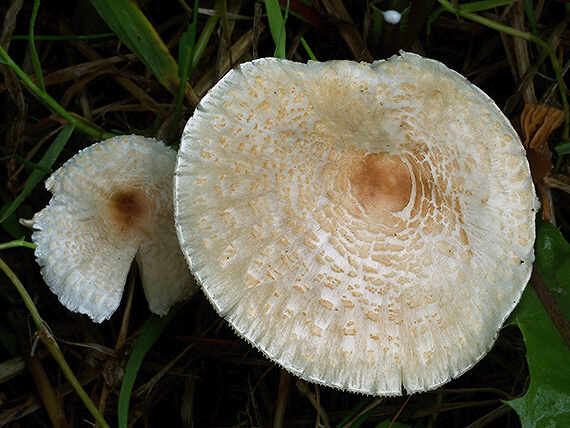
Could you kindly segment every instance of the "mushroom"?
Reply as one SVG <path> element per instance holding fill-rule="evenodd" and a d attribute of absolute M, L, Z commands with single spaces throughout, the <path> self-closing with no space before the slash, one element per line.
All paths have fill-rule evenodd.
<path fill-rule="evenodd" d="M 344 61 L 298 63 L 272 58 L 254 60 L 227 74 L 202 101 L 184 130 L 174 178 L 174 206 L 176 229 L 189 266 L 213 306 L 239 334 L 275 362 L 301 378 L 345 390 L 377 395 L 397 395 L 434 389 L 471 368 L 490 350 L 501 326 L 519 300 L 530 275 L 533 260 L 534 224 L 537 201 L 523 147 L 512 126 L 490 98 L 460 75 L 437 62 L 407 52 L 373 64 Z"/>
<path fill-rule="evenodd" d="M 143 286 L 151 311 L 164 316 L 172 304 L 191 295 L 197 288 L 188 270 L 178 244 L 174 227 L 172 199 L 172 182 L 176 152 L 154 139 L 131 135 L 116 137 L 93 145 L 79 152 L 46 180 L 46 187 L 53 195 L 49 205 L 34 216 L 32 240 L 38 245 L 35 254 L 46 283 L 68 309 L 89 315 L 96 323 L 108 319 L 119 305 L 129 268 L 136 255 Z"/>

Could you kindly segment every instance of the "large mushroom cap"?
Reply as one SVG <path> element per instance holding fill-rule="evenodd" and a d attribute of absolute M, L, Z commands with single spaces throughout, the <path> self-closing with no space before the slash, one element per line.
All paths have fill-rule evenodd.
<path fill-rule="evenodd" d="M 113 138 L 86 148 L 73 157 L 47 179 L 46 186 L 53 194 L 49 205 L 34 217 L 33 241 L 37 244 L 36 255 L 44 279 L 63 304 L 71 310 L 87 314 L 96 322 L 108 319 L 119 305 L 129 268 L 136 255 L 146 296 L 152 312 L 164 315 L 174 302 L 189 296 L 196 288 L 179 247 L 174 227 L 172 199 L 172 182 L 176 153 L 161 142 L 148 138 L 132 135 Z"/>
<path fill-rule="evenodd" d="M 430 390 L 465 372 L 489 351 L 503 322 L 517 303 L 529 277 L 533 260 L 534 218 L 537 205 L 528 166 L 519 137 L 491 99 L 464 78 L 440 63 L 412 54 L 368 64 L 341 61 L 303 64 L 268 58 L 250 62 L 229 73 L 203 100 L 184 131 L 175 174 L 175 215 L 177 232 L 190 267 L 218 312 L 247 340 L 286 369 L 307 380 L 362 393 L 389 395 Z"/>

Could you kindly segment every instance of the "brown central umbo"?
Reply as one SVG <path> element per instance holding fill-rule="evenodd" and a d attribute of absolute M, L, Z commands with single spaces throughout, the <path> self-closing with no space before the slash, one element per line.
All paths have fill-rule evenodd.
<path fill-rule="evenodd" d="M 361 159 L 353 163 L 352 172 L 349 177 L 352 193 L 361 205 L 367 214 L 371 215 L 404 210 L 411 196 L 412 186 L 412 180 L 408 166 L 397 157 L 384 152 L 368 154 Z"/>
<path fill-rule="evenodd" d="M 118 228 L 121 232 L 125 233 L 139 228 L 145 217 L 148 212 L 148 199 L 145 193 L 139 189 L 122 189 L 113 194 L 110 201 L 110 219 L 112 224 Z"/>

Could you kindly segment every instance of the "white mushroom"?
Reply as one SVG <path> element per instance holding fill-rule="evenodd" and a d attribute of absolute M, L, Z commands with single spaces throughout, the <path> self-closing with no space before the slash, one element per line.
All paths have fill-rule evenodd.
<path fill-rule="evenodd" d="M 161 315 L 166 314 L 172 304 L 190 295 L 196 288 L 178 244 L 174 227 L 172 200 L 172 181 L 176 154 L 174 150 L 153 139 L 133 135 L 112 138 L 82 150 L 48 178 L 46 187 L 53 195 L 49 205 L 34 216 L 32 241 L 37 244 L 36 256 L 46 283 L 68 309 L 89 315 L 97 323 L 109 318 L 119 305 L 129 268 L 136 255 L 144 289 L 151 311 Z"/>
<path fill-rule="evenodd" d="M 491 99 L 463 77 L 438 62 L 404 52 L 388 60 L 370 64 L 345 61 L 297 63 L 269 58 L 252 61 L 229 73 L 202 101 L 184 131 L 175 173 L 174 198 L 176 227 L 183 251 L 196 278 L 218 312 L 245 338 L 271 359 L 303 379 L 347 390 L 378 395 L 396 395 L 433 389 L 468 370 L 489 351 L 502 324 L 521 297 L 533 265 L 534 220 L 537 203 L 524 151 L 516 132 Z"/>

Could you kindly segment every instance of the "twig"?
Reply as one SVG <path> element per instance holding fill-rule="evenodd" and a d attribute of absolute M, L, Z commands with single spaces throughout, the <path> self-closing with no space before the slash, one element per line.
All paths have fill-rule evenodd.
<path fill-rule="evenodd" d="M 284 419 L 286 406 L 288 399 L 290 389 L 291 379 L 291 374 L 285 370 L 281 368 L 280 377 L 277 401 L 273 425 L 273 428 L 282 428 Z"/>
<path fill-rule="evenodd" d="M 320 404 L 315 395 L 309 388 L 306 383 L 300 380 L 296 380 L 296 385 L 300 392 L 306 395 L 306 396 L 317 411 L 318 415 L 323 419 L 323 427 L 330 427 L 329 419 L 327 414 Z"/>
<path fill-rule="evenodd" d="M 564 342 L 568 349 L 570 350 L 570 326 L 563 313 L 553 297 L 549 289 L 540 275 L 534 267 L 533 269 L 530 281 L 538 297 Z"/>

